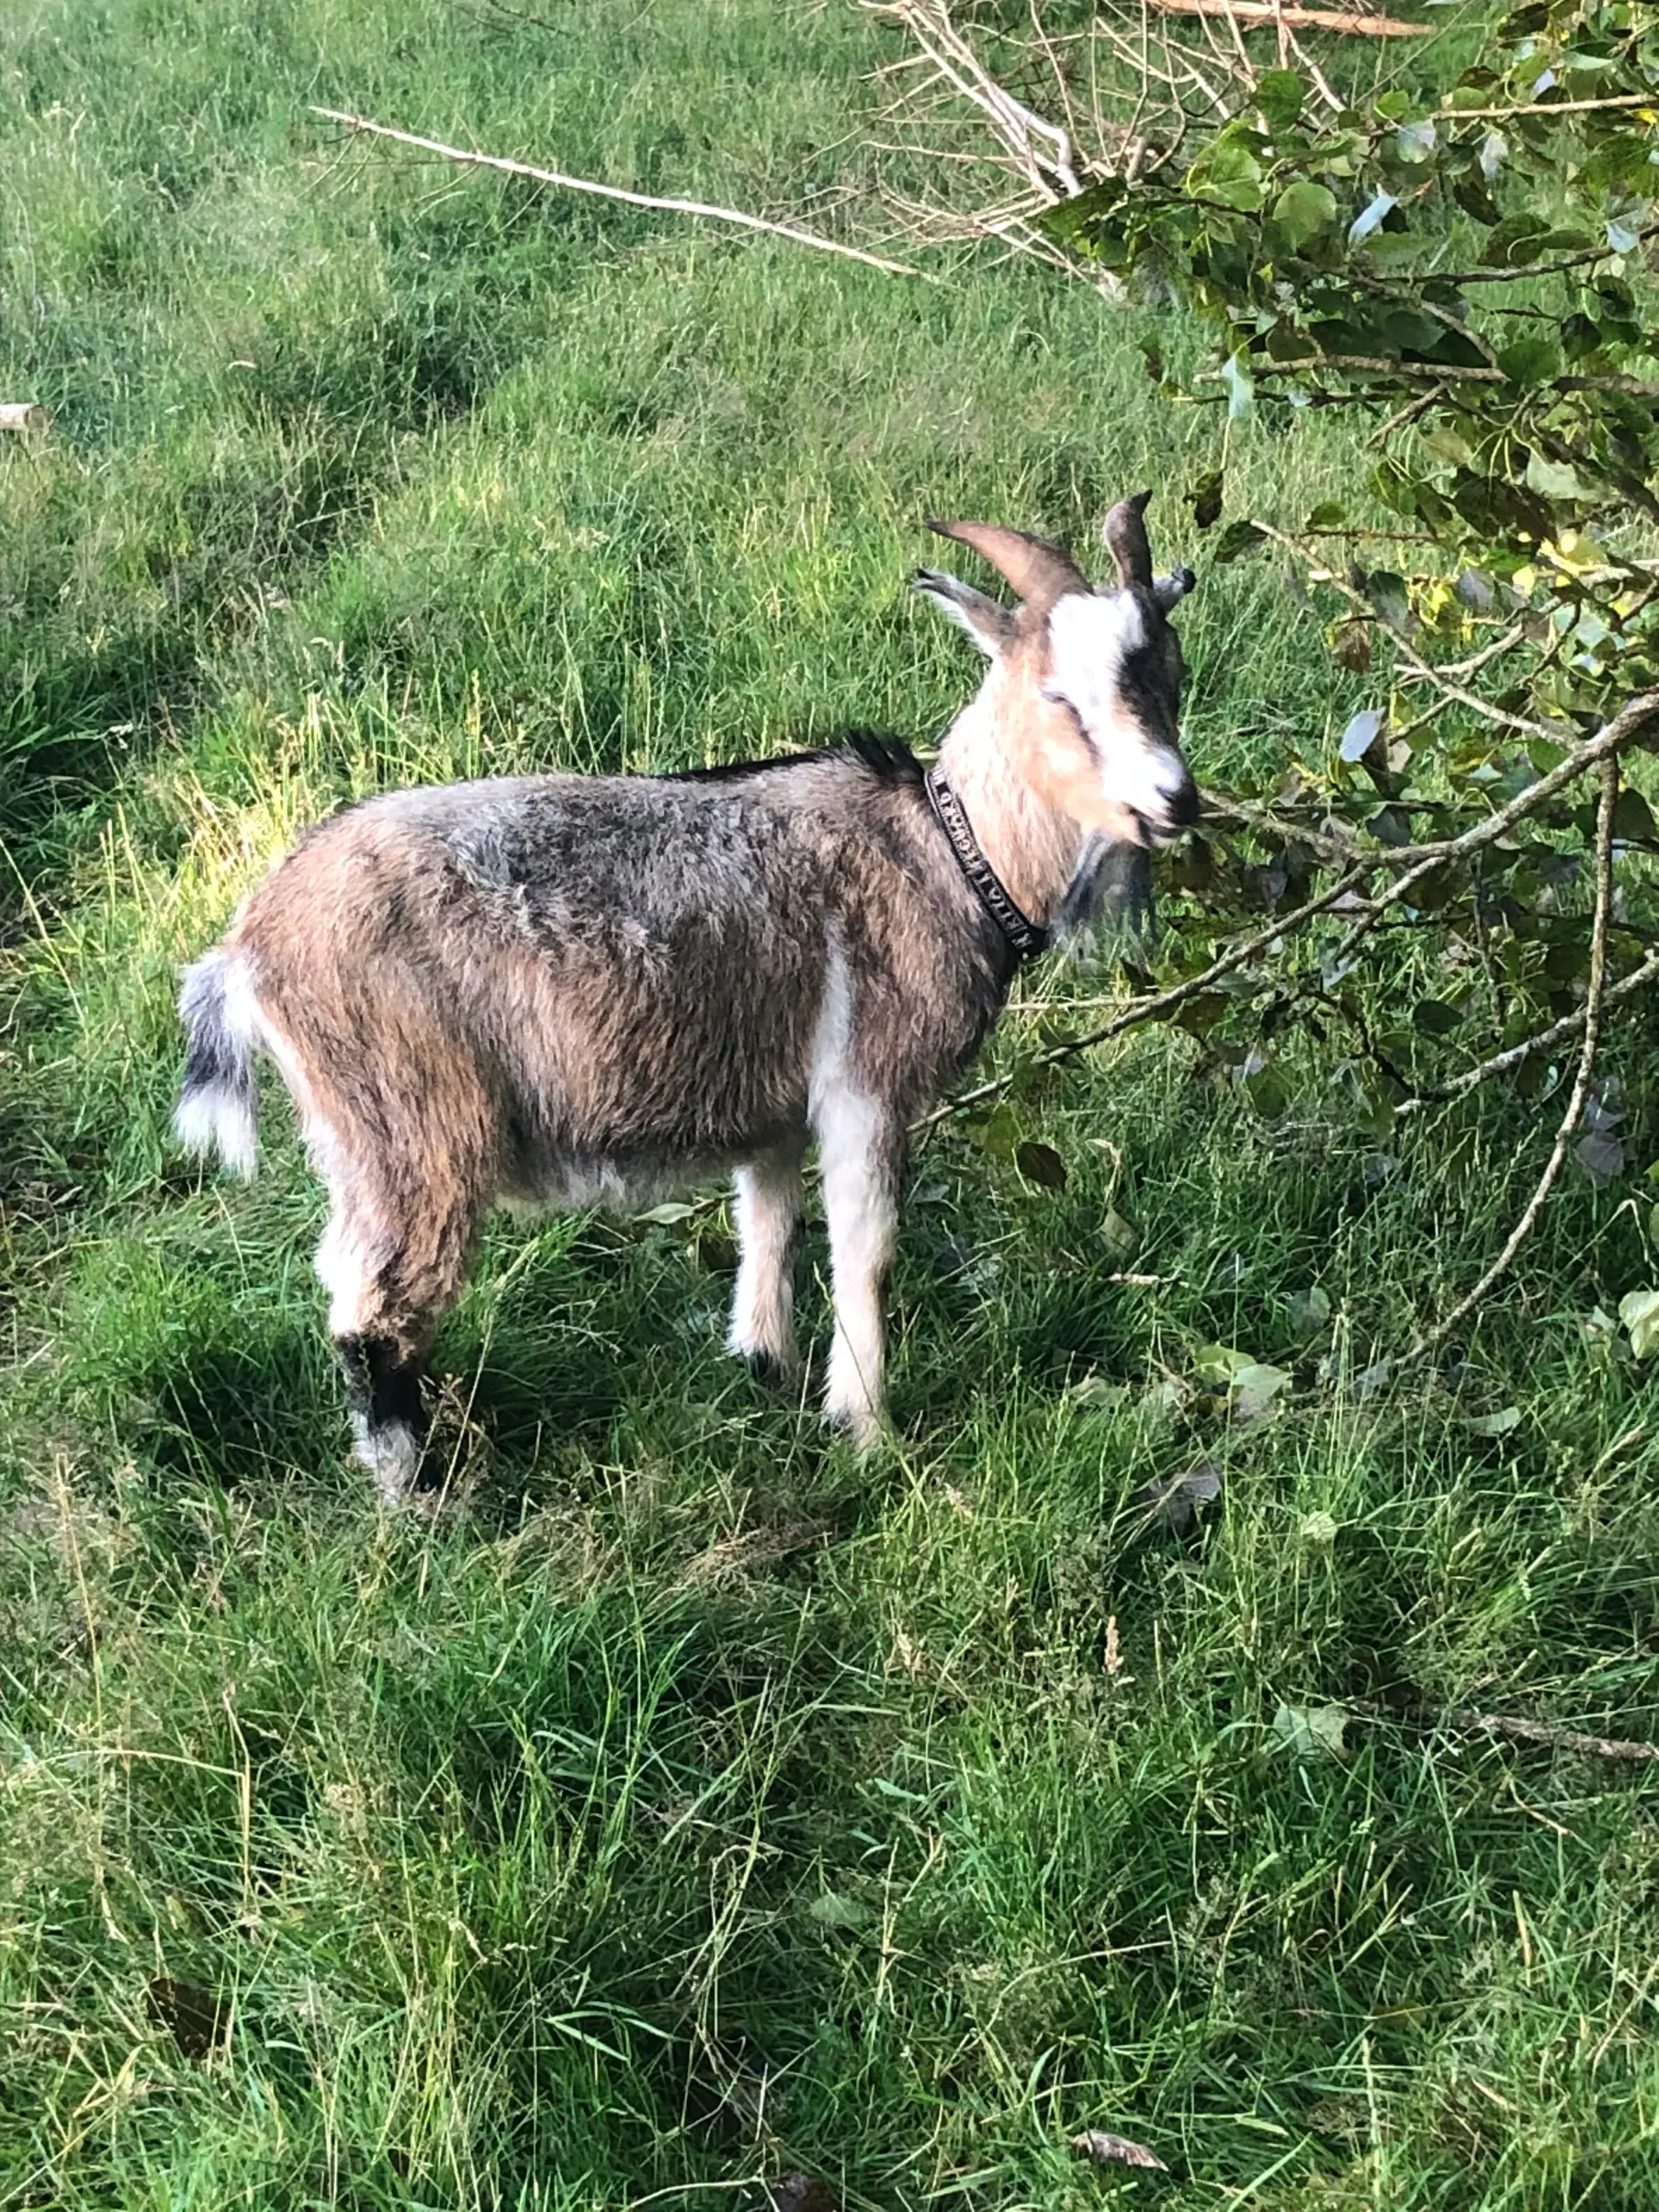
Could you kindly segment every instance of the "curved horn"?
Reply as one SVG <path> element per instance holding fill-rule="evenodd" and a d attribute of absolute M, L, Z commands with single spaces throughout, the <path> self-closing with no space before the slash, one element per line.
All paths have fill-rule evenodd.
<path fill-rule="evenodd" d="M 1153 493 L 1147 490 L 1114 505 L 1107 515 L 1103 530 L 1103 541 L 1116 558 L 1121 588 L 1150 588 L 1154 582 L 1153 563 L 1143 514 Z"/>
<path fill-rule="evenodd" d="M 1044 613 L 1067 592 L 1088 593 L 1091 588 L 1065 547 L 1016 530 L 981 523 L 930 520 L 928 525 L 934 532 L 968 545 L 1000 572 L 1024 603 L 1038 613 Z"/>

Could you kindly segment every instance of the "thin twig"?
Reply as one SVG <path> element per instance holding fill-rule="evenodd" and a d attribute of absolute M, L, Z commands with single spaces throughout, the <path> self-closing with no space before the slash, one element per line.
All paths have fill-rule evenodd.
<path fill-rule="evenodd" d="M 372 135 L 427 151 L 454 162 L 523 176 L 550 185 L 644 208 L 701 217 L 779 237 L 804 246 L 847 258 L 891 274 L 936 281 L 918 270 L 804 230 L 740 211 L 683 198 L 641 194 L 508 158 L 463 149 L 332 108 L 312 106 L 311 113 L 338 123 L 353 132 Z"/>
<path fill-rule="evenodd" d="M 1586 1024 L 1587 1007 L 1576 1009 L 1544 1030 L 1490 1058 L 1451 1080 L 1439 1097 L 1412 1096 L 1395 1108 L 1396 1116 L 1410 1115 L 1447 1096 L 1455 1097 L 1576 1034 Z M 1659 950 L 1649 953 L 1639 966 L 1603 992 L 1603 1010 L 1630 997 L 1659 975 Z"/>
<path fill-rule="evenodd" d="M 1565 1163 L 1567 1151 L 1580 1122 L 1596 1061 L 1604 1001 L 1606 944 L 1612 897 L 1613 814 L 1620 785 L 1618 760 L 1611 756 L 1602 762 L 1600 796 L 1595 836 L 1596 894 L 1582 1045 L 1574 1085 L 1543 1172 L 1522 1214 L 1499 1253 L 1473 1288 L 1412 1348 L 1415 1357 L 1438 1344 L 1478 1307 L 1502 1278 L 1533 1230 Z"/>
<path fill-rule="evenodd" d="M 1443 106 L 1432 111 L 1436 119 L 1456 121 L 1495 120 L 1535 114 L 1552 115 L 1572 112 L 1651 107 L 1656 104 L 1651 92 L 1554 101 L 1550 100 L 1478 108 Z"/>
<path fill-rule="evenodd" d="M 1522 734 L 1559 742 L 1560 731 L 1526 718 L 1513 715 L 1447 679 L 1440 670 L 1418 655 L 1396 628 L 1384 625 L 1396 649 L 1415 675 L 1434 685 L 1446 696 L 1484 718 Z M 1294 556 L 1312 571 L 1316 567 L 1294 537 L 1255 518 L 1251 526 Z M 1326 570 L 1314 576 L 1335 589 L 1363 614 L 1376 612 L 1370 602 L 1344 578 Z"/>

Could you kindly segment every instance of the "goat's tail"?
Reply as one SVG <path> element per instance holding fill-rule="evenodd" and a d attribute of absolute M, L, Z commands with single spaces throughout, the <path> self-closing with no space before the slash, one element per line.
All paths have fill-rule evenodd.
<path fill-rule="evenodd" d="M 174 1115 L 174 1131 L 184 1148 L 202 1155 L 216 1151 L 226 1166 L 245 1179 L 254 1173 L 257 1151 L 257 1095 L 252 1063 L 258 1039 L 256 1014 L 244 969 L 236 953 L 219 945 L 183 970 L 179 1011 L 187 1033 L 188 1050 L 183 1082 Z"/>

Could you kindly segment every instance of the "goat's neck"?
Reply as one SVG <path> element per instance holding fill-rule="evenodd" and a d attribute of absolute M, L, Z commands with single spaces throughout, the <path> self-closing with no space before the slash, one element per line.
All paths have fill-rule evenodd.
<path fill-rule="evenodd" d="M 1014 766 L 1005 734 L 1000 729 L 988 686 L 954 722 L 940 747 L 939 764 L 958 795 L 980 848 L 1010 896 L 1033 922 L 1045 926 L 1052 918 L 1078 865 L 1084 837 L 1077 822 L 1040 798 Z"/>

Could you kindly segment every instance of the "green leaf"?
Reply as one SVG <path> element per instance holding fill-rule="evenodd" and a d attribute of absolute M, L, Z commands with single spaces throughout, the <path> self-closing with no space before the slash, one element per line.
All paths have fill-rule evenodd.
<path fill-rule="evenodd" d="M 1033 1141 L 1025 1141 L 1017 1146 L 1014 1154 L 1015 1163 L 1021 1175 L 1029 1182 L 1051 1190 L 1063 1189 L 1068 1181 L 1068 1171 L 1062 1156 L 1049 1145 Z"/>
<path fill-rule="evenodd" d="M 1126 1217 L 1111 1207 L 1108 1207 L 1096 1232 L 1109 1256 L 1124 1262 L 1133 1257 L 1140 1241 L 1140 1231 Z"/>
<path fill-rule="evenodd" d="M 1289 1316 L 1292 1326 L 1301 1337 L 1312 1336 L 1322 1331 L 1329 1322 L 1332 1310 L 1332 1301 L 1327 1293 L 1319 1286 L 1313 1285 L 1306 1291 L 1294 1294 L 1289 1302 Z"/>
<path fill-rule="evenodd" d="M 697 1211 L 695 1205 L 684 1202 L 667 1201 L 632 1217 L 638 1224 L 658 1226 L 674 1226 L 684 1222 Z"/>
<path fill-rule="evenodd" d="M 875 1916 L 871 1907 L 845 1892 L 825 1891 L 808 1903 L 805 1909 L 810 1917 L 823 1927 L 836 1929 L 855 1931 L 869 1926 Z"/>
<path fill-rule="evenodd" d="M 1300 1525 L 1298 1533 L 1304 1541 L 1320 1548 L 1329 1548 L 1335 1541 L 1339 1531 L 1339 1524 L 1329 1512 L 1320 1510 L 1310 1513 L 1305 1516 Z"/>
<path fill-rule="evenodd" d="M 1619 1303 L 1618 1318 L 1630 1334 L 1631 1350 L 1637 1360 L 1645 1360 L 1659 1349 L 1659 1290 L 1645 1289 L 1627 1293 Z"/>
<path fill-rule="evenodd" d="M 1179 1474 L 1141 1485 L 1135 1493 L 1135 1502 L 1147 1510 L 1150 1520 L 1179 1535 L 1192 1523 L 1197 1506 L 1213 1502 L 1220 1493 L 1223 1479 L 1221 1468 L 1214 1460 L 1205 1459 Z"/>
<path fill-rule="evenodd" d="M 1231 1381 L 1230 1409 L 1237 1421 L 1247 1423 L 1261 1419 L 1275 1399 L 1289 1386 L 1292 1377 L 1287 1370 L 1268 1363 L 1252 1363 L 1236 1371 Z"/>
<path fill-rule="evenodd" d="M 1345 728 L 1339 741 L 1338 754 L 1341 760 L 1351 765 L 1357 763 L 1370 751 L 1383 728 L 1387 718 L 1382 709 L 1369 709 L 1356 714 Z"/>
<path fill-rule="evenodd" d="M 1376 571 L 1369 575 L 1365 583 L 1365 593 L 1380 616 L 1392 629 L 1402 632 L 1408 631 L 1412 627 L 1412 615 L 1408 588 L 1404 579 L 1394 572 Z"/>
<path fill-rule="evenodd" d="M 1271 132 L 1281 133 L 1293 126 L 1302 111 L 1307 95 L 1307 84 L 1299 73 L 1287 68 L 1263 71 L 1255 80 L 1256 103 Z"/>
<path fill-rule="evenodd" d="M 1245 1077 L 1245 1092 L 1252 1109 L 1264 1121 L 1274 1122 L 1281 1118 L 1290 1105 L 1292 1095 L 1289 1084 L 1281 1069 L 1271 1059 Z"/>
<path fill-rule="evenodd" d="M 1379 190 L 1351 225 L 1347 234 L 1350 244 L 1359 244 L 1378 231 L 1388 215 L 1398 203 L 1394 196 Z"/>
<path fill-rule="evenodd" d="M 1461 1026 L 1463 1016 L 1456 1007 L 1443 1000 L 1427 998 L 1418 1002 L 1412 1009 L 1412 1025 L 1421 1034 L 1433 1037 L 1443 1037 L 1450 1034 Z"/>
<path fill-rule="evenodd" d="M 1227 396 L 1227 412 L 1230 421 L 1246 422 L 1253 417 L 1255 403 L 1253 382 L 1238 356 L 1230 356 L 1224 362 L 1220 374 Z"/>
<path fill-rule="evenodd" d="M 1484 1438 L 1497 1438 L 1510 1433 L 1521 1424 L 1522 1415 L 1518 1406 L 1510 1405 L 1487 1414 L 1465 1416 L 1459 1424 L 1470 1433 Z"/>
<path fill-rule="evenodd" d="M 1248 213 L 1260 209 L 1264 197 L 1260 164 L 1248 146 L 1224 134 L 1201 153 L 1187 173 L 1184 188 L 1191 197 Z"/>
<path fill-rule="evenodd" d="M 1274 203 L 1269 220 L 1294 248 L 1300 248 L 1319 233 L 1335 226 L 1338 211 L 1335 196 L 1326 187 L 1302 179 L 1287 187 Z"/>
<path fill-rule="evenodd" d="M 1219 1343 L 1200 1345 L 1193 1357 L 1192 1372 L 1200 1381 L 1230 1385 L 1237 1375 L 1255 1363 L 1249 1354 Z"/>
<path fill-rule="evenodd" d="M 1627 786 L 1620 791 L 1614 806 L 1611 826 L 1615 837 L 1626 840 L 1652 840 L 1656 835 L 1656 823 L 1649 803 L 1640 791 Z"/>
<path fill-rule="evenodd" d="M 970 1125 L 968 1133 L 975 1137 L 984 1151 L 993 1158 L 1012 1159 L 1020 1141 L 1021 1127 L 1018 1113 L 1006 1101 L 995 1107 L 984 1123 L 976 1128 Z"/>
<path fill-rule="evenodd" d="M 1497 362 L 1511 385 L 1529 388 L 1538 385 L 1559 372 L 1560 363 L 1559 346 L 1554 340 L 1538 335 L 1520 338 L 1496 353 Z"/>
<path fill-rule="evenodd" d="M 1301 1763 L 1309 1764 L 1325 1758 L 1342 1759 L 1347 1756 L 1344 1730 L 1351 1715 L 1344 1707 L 1332 1704 L 1305 1708 L 1281 1703 L 1275 1713 L 1272 1725 L 1274 1735 Z"/>
<path fill-rule="evenodd" d="M 1592 489 L 1584 484 L 1571 464 L 1551 461 L 1535 451 L 1529 460 L 1525 472 L 1525 481 L 1530 488 L 1548 497 L 1586 501 L 1594 496 Z"/>
<path fill-rule="evenodd" d="M 1264 533 L 1253 523 L 1248 520 L 1238 520 L 1229 525 L 1210 550 L 1210 558 L 1214 565 L 1225 565 L 1247 556 L 1266 542 Z"/>
<path fill-rule="evenodd" d="M 1223 509 L 1224 474 L 1217 468 L 1202 477 L 1185 497 L 1192 509 L 1195 525 L 1200 531 L 1206 531 L 1219 519 Z"/>

